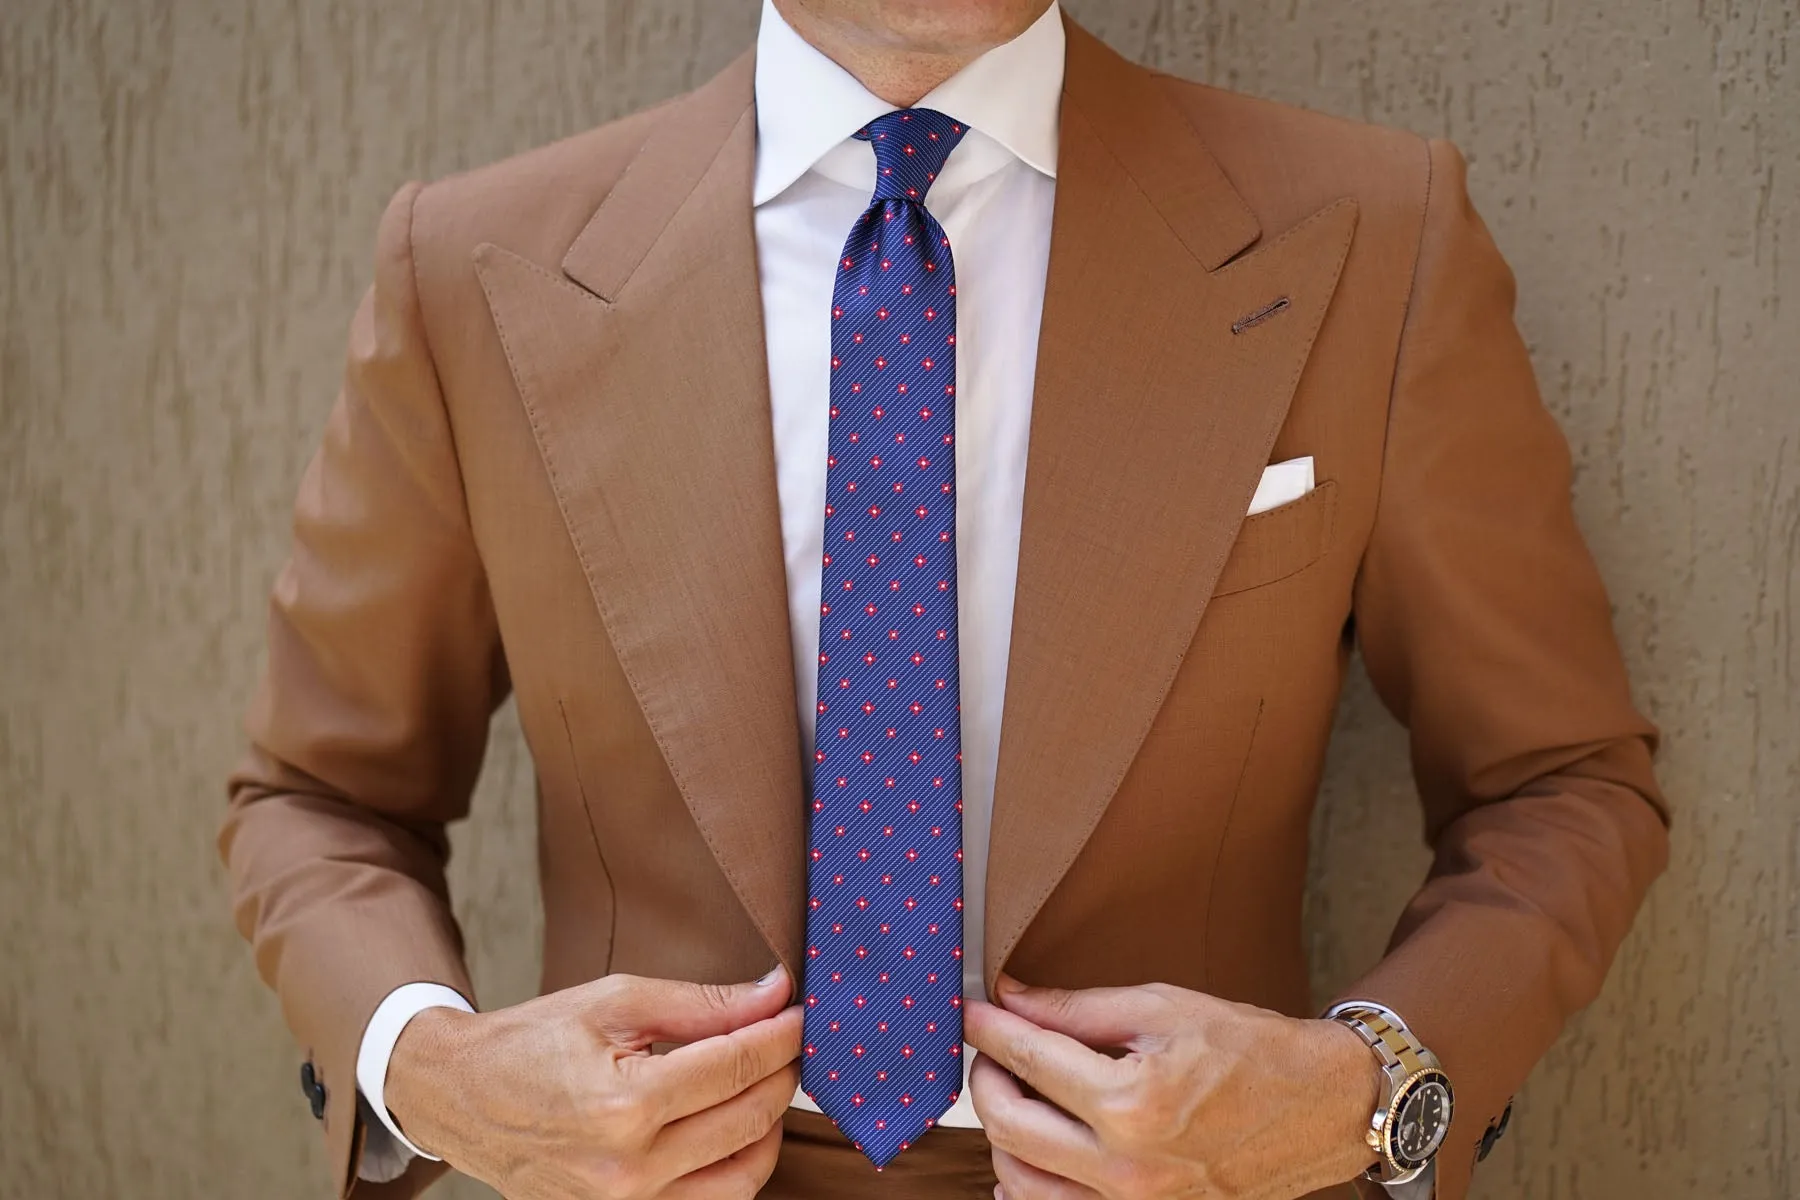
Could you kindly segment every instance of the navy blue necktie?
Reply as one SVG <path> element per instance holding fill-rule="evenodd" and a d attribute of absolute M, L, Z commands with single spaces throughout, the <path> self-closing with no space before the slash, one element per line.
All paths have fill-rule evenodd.
<path fill-rule="evenodd" d="M 886 113 L 855 136 L 873 143 L 878 178 L 870 206 L 849 233 L 839 263 L 832 310 L 832 358 L 815 749 L 810 826 L 803 1089 L 879 1169 L 920 1137 L 955 1102 L 962 1083 L 962 844 L 954 462 L 956 288 L 950 242 L 922 202 L 966 126 L 930 109 Z"/>

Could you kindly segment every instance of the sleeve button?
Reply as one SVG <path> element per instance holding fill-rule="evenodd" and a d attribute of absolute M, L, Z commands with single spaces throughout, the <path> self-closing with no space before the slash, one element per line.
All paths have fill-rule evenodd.
<path fill-rule="evenodd" d="M 327 1091 L 323 1083 L 318 1080 L 314 1065 L 310 1060 L 301 1065 L 300 1076 L 302 1090 L 309 1102 L 312 1115 L 317 1119 L 323 1119 L 327 1095 Z"/>
<path fill-rule="evenodd" d="M 1498 1119 L 1489 1125 L 1478 1144 L 1476 1162 L 1484 1161 L 1494 1146 L 1506 1132 L 1513 1109 L 1513 1101 L 1509 1099 L 1508 1104 Z"/>

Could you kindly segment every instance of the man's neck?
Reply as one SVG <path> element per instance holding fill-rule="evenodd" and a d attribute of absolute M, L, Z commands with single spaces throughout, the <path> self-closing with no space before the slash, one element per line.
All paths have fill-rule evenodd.
<path fill-rule="evenodd" d="M 873 95 L 900 108 L 911 106 L 991 47 L 983 46 L 938 51 L 874 40 L 865 33 L 818 17 L 804 0 L 773 0 L 774 6 L 797 34 L 856 78 Z"/>

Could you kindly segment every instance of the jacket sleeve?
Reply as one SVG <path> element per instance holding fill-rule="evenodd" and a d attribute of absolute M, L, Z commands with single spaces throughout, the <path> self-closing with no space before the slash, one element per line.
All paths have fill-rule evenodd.
<path fill-rule="evenodd" d="M 236 921 L 324 1093 L 323 1120 L 331 1168 L 340 1193 L 382 1198 L 410 1195 L 441 1167 L 418 1159 L 402 1181 L 381 1187 L 355 1181 L 361 1139 L 354 1066 L 363 1029 L 382 998 L 399 984 L 427 980 L 472 996 L 446 886 L 447 824 L 464 816 L 484 752 L 490 717 L 509 687 L 488 589 L 468 520 L 453 439 L 422 323 L 413 266 L 410 226 L 419 186 L 409 184 L 390 204 L 380 226 L 374 282 L 353 320 L 344 384 L 295 501 L 292 550 L 274 585 L 267 617 L 267 663 L 245 722 L 249 748 L 229 779 L 229 805 L 218 843 L 230 875 Z"/>
<path fill-rule="evenodd" d="M 1666 864 L 1668 812 L 1650 768 L 1657 730 L 1633 708 L 1604 588 L 1572 515 L 1570 451 L 1539 395 L 1525 346 L 1513 323 L 1514 279 L 1466 194 L 1464 161 L 1453 145 L 1434 140 L 1420 249 L 1391 401 L 1380 502 L 1354 593 L 1354 620 L 1368 671 L 1383 702 L 1410 730 L 1411 758 L 1434 860 L 1427 879 L 1403 912 L 1384 959 L 1336 997 L 1374 999 L 1395 1009 L 1443 1062 L 1455 1092 L 1454 1120 L 1437 1166 L 1439 1200 L 1465 1195 L 1478 1142 L 1572 1014 L 1593 999 L 1649 885 Z"/>

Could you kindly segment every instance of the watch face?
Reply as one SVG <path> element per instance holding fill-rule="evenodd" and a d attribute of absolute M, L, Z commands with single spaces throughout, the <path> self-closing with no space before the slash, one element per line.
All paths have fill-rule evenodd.
<path fill-rule="evenodd" d="M 1403 1097 L 1393 1120 L 1391 1139 L 1392 1157 L 1405 1167 L 1421 1165 L 1430 1160 L 1444 1139 L 1450 1121 L 1452 1102 L 1450 1091 L 1440 1075 L 1433 1073 L 1418 1079 Z"/>

